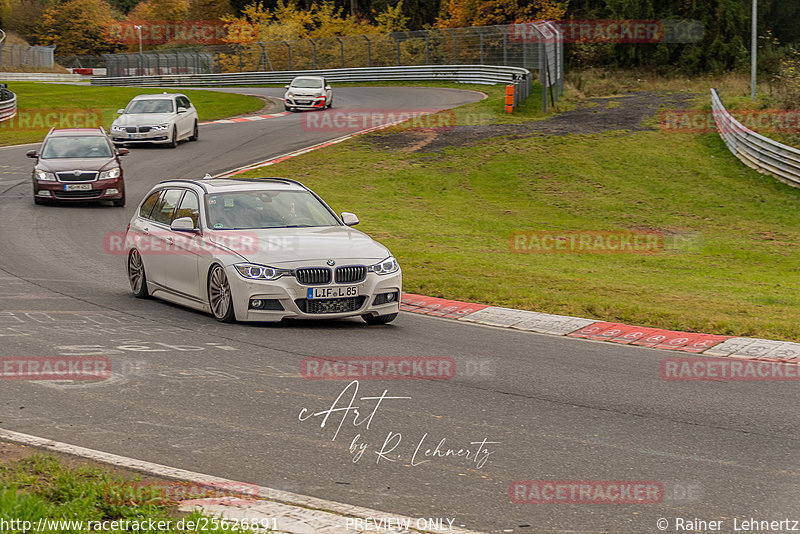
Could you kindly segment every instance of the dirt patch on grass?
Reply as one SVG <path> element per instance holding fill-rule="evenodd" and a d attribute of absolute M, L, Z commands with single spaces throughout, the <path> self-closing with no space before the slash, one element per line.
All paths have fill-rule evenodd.
<path fill-rule="evenodd" d="M 411 152 L 437 152 L 444 148 L 471 145 L 493 137 L 508 136 L 512 138 L 523 138 L 542 135 L 592 134 L 613 131 L 633 132 L 658 129 L 657 113 L 665 110 L 686 109 L 690 107 L 690 100 L 699 95 L 693 94 L 639 92 L 607 98 L 595 98 L 584 103 L 577 109 L 557 114 L 544 120 L 528 122 L 514 125 L 504 124 L 472 125 L 457 126 L 448 131 L 408 130 L 397 132 L 388 131 L 366 136 L 366 141 L 376 147 Z"/>

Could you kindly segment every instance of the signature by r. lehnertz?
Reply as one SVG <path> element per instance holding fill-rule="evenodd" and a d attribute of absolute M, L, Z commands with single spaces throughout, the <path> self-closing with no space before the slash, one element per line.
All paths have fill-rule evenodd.
<path fill-rule="evenodd" d="M 493 452 L 488 445 L 500 444 L 500 441 L 489 441 L 485 437 L 480 441 L 470 441 L 468 447 L 451 447 L 447 445 L 447 438 L 441 438 L 436 445 L 432 446 L 436 441 L 430 438 L 426 431 L 416 443 L 412 451 L 404 447 L 403 436 L 400 432 L 389 431 L 380 447 L 371 451 L 376 455 L 376 464 L 382 461 L 395 462 L 402 460 L 405 454 L 410 456 L 409 466 L 415 467 L 438 458 L 457 458 L 472 464 L 479 469 L 484 466 Z M 325 428 L 334 416 L 340 417 L 331 441 L 336 441 L 343 426 L 348 422 L 365 433 L 369 430 L 382 404 L 386 401 L 410 400 L 412 397 L 398 396 L 388 396 L 386 388 L 380 396 L 358 396 L 359 384 L 358 380 L 353 380 L 341 392 L 328 408 L 315 412 L 303 407 L 298 416 L 299 421 L 306 421 L 312 418 L 321 418 L 320 428 Z M 354 463 L 360 462 L 365 451 L 370 450 L 370 444 L 362 439 L 361 432 L 352 439 L 349 449 Z M 368 403 L 363 406 L 357 403 Z"/>

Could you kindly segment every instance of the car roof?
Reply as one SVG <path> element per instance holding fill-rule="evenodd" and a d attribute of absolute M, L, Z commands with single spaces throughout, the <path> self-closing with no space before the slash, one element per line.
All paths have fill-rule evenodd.
<path fill-rule="evenodd" d="M 58 137 L 81 136 L 90 136 L 105 137 L 106 135 L 105 131 L 101 128 L 66 128 L 64 129 L 52 129 L 47 135 L 47 137 Z"/>
<path fill-rule="evenodd" d="M 135 96 L 132 100 L 145 99 L 171 99 L 178 96 L 186 96 L 180 93 L 163 93 L 159 94 L 147 94 L 139 95 Z"/>
<path fill-rule="evenodd" d="M 308 79 L 321 80 L 325 78 L 321 76 L 311 76 L 306 75 L 302 76 L 298 76 L 292 79 L 294 80 L 303 79 Z"/>
<path fill-rule="evenodd" d="M 266 177 L 247 180 L 228 179 L 224 178 L 196 180 L 167 180 L 158 184 L 159 186 L 172 184 L 177 186 L 188 183 L 202 187 L 208 194 L 216 193 L 259 190 L 266 190 L 307 191 L 307 188 L 298 182 L 293 180 L 279 177 Z"/>

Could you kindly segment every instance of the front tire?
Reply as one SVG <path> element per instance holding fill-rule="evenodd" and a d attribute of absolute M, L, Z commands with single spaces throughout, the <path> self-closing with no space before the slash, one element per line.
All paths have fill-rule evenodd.
<path fill-rule="evenodd" d="M 235 321 L 235 315 L 229 283 L 223 267 L 216 263 L 210 272 L 208 282 L 208 296 L 209 306 L 214 317 L 219 321 L 225 323 L 231 323 Z"/>
<path fill-rule="evenodd" d="M 122 197 L 119 199 L 112 200 L 112 203 L 114 207 L 124 207 L 126 203 L 126 201 L 125 192 L 123 188 Z"/>
<path fill-rule="evenodd" d="M 193 142 L 198 140 L 199 136 L 199 130 L 197 121 L 195 121 L 194 126 L 193 135 L 188 139 Z"/>
<path fill-rule="evenodd" d="M 177 128 L 173 127 L 172 133 L 172 137 L 170 143 L 167 144 L 168 147 L 173 149 L 177 147 L 178 143 L 177 134 Z"/>
<path fill-rule="evenodd" d="M 369 325 L 380 325 L 389 323 L 396 319 L 398 313 L 392 313 L 394 314 L 380 315 L 376 316 L 368 314 L 365 314 L 361 316 L 364 321 Z"/>
<path fill-rule="evenodd" d="M 132 291 L 136 298 L 147 298 L 149 295 L 145 270 L 141 256 L 137 249 L 133 249 L 128 256 L 128 276 Z"/>

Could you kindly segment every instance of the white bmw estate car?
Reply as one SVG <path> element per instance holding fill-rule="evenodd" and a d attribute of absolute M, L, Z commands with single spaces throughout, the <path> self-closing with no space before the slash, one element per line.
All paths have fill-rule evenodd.
<path fill-rule="evenodd" d="M 285 318 L 337 318 L 360 316 L 369 324 L 385 324 L 395 319 L 398 313 L 402 287 L 401 269 L 387 248 L 352 227 L 359 222 L 355 214 L 344 212 L 339 216 L 316 194 L 298 182 L 282 178 L 264 178 L 256 180 L 210 179 L 200 180 L 171 180 L 160 183 L 147 194 L 130 221 L 125 239 L 128 278 L 134 295 L 140 298 L 151 296 L 211 313 L 220 322 L 247 321 L 279 321 Z"/>
<path fill-rule="evenodd" d="M 118 110 L 119 117 L 111 124 L 110 133 L 113 143 L 121 145 L 146 143 L 165 144 L 172 148 L 176 147 L 179 141 L 186 139 L 195 142 L 198 138 L 198 114 L 196 109 L 185 95 L 181 94 L 162 93 L 162 94 L 138 95 L 131 100 L 125 109 Z"/>

